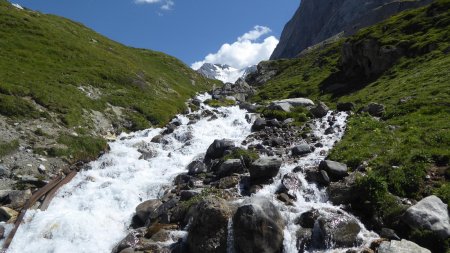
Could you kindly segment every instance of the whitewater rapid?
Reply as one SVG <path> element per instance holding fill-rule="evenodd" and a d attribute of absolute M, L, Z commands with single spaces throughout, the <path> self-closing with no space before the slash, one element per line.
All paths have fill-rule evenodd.
<path fill-rule="evenodd" d="M 202 104 L 203 108 L 215 112 L 216 117 L 202 115 L 203 111 L 194 112 L 201 119 L 193 123 L 184 115 L 177 116 L 182 124 L 174 133 L 164 136 L 168 144 L 151 143 L 152 138 L 161 133 L 164 129 L 151 129 L 130 134 L 122 134 L 116 141 L 109 143 L 111 150 L 97 160 L 90 163 L 87 169 L 80 171 L 72 181 L 61 188 L 46 211 L 29 210 L 8 251 L 12 253 L 110 253 L 114 246 L 128 234 L 131 221 L 136 206 L 145 200 L 160 198 L 176 176 L 186 171 L 187 165 L 195 159 L 203 157 L 210 144 L 216 139 L 231 139 L 238 147 L 251 133 L 251 125 L 246 119 L 247 112 L 235 106 L 215 109 Z M 303 185 L 296 193 L 297 199 L 292 206 L 287 206 L 276 199 L 276 192 L 280 185 L 282 177 L 298 166 L 303 168 L 316 167 L 326 156 L 335 143 L 341 139 L 344 133 L 348 114 L 344 113 L 332 114 L 330 112 L 325 118 L 312 120 L 312 131 L 322 145 L 306 156 L 297 159 L 285 158 L 279 173 L 272 184 L 264 186 L 255 196 L 270 198 L 280 211 L 287 224 L 284 234 L 284 253 L 298 253 L 296 233 L 300 226 L 294 223 L 301 213 L 317 208 L 323 216 L 335 210 L 350 216 L 339 207 L 328 202 L 326 191 L 307 181 L 303 172 L 297 173 Z M 366 230 L 361 223 L 362 230 L 358 236 L 365 246 L 378 235 Z M 232 223 L 230 218 L 228 240 L 228 253 L 234 253 Z M 154 157 L 146 160 L 141 159 L 142 149 L 151 150 Z M 328 135 L 324 131 L 331 126 L 335 132 Z M 328 122 L 329 116 L 336 119 L 332 127 Z M 200 100 L 209 99 L 210 95 L 199 95 Z M 345 249 L 335 250 L 330 252 L 345 252 Z M 261 142 L 257 140 L 245 146 Z M 179 232 L 181 238 L 187 232 Z M 248 198 L 243 196 L 238 202 Z"/>
<path fill-rule="evenodd" d="M 189 119 L 182 115 L 177 116 L 183 124 L 172 134 L 167 135 L 168 145 L 151 143 L 152 138 L 160 133 L 163 129 L 152 129 L 130 134 L 122 134 L 117 141 L 109 143 L 111 150 L 97 160 L 89 164 L 90 169 L 81 171 L 71 182 L 61 188 L 46 211 L 29 210 L 8 251 L 10 253 L 110 253 L 114 246 L 127 235 L 127 231 L 136 206 L 144 200 L 158 198 L 171 183 L 175 176 L 186 171 L 186 166 L 194 159 L 204 154 L 209 145 L 216 139 L 232 139 L 238 147 L 242 141 L 250 134 L 250 125 L 245 119 L 246 111 L 241 110 L 236 106 L 217 109 L 219 117 L 208 122 L 208 118 L 203 118 L 194 124 L 188 125 Z M 148 161 L 140 159 L 141 153 L 137 150 L 144 145 L 148 145 L 157 155 Z M 183 140 L 183 136 L 188 132 L 192 133 L 192 138 L 188 143 Z M 210 97 L 202 94 L 199 98 L 203 100 Z"/>

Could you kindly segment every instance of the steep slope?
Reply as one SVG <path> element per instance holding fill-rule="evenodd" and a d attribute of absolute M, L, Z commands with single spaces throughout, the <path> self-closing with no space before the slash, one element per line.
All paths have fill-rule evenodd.
<path fill-rule="evenodd" d="M 310 46 L 314 45 L 334 36 L 351 35 L 360 29 L 377 23 L 401 11 L 411 8 L 419 7 L 431 2 L 431 0 L 404 1 L 394 0 L 326 0 L 302 0 L 299 8 L 296 12 L 293 17 L 286 25 L 281 36 L 280 42 L 271 57 L 272 60 L 284 58 L 292 58 L 298 55 L 302 51 Z"/>
<path fill-rule="evenodd" d="M 159 52 L 128 47 L 108 39 L 80 24 L 67 19 L 13 6 L 5 0 L 0 1 L 0 146 L 5 147 L 0 154 L 9 172 L 12 167 L 17 168 L 16 173 L 31 171 L 37 174 L 37 156 L 32 153 L 66 158 L 71 161 L 96 157 L 100 151 L 106 147 L 104 136 L 110 136 L 125 130 L 138 130 L 168 122 L 172 116 L 186 109 L 185 101 L 197 92 L 206 90 L 213 86 L 214 81 L 205 78 L 175 58 Z M 44 166 L 61 169 L 62 164 L 47 162 Z"/>
<path fill-rule="evenodd" d="M 364 29 L 351 37 L 311 51 L 297 59 L 263 62 L 258 67 L 258 74 L 246 78 L 249 83 L 271 77 L 259 89 L 253 100 L 260 103 L 272 100 L 293 97 L 308 97 L 325 102 L 334 107 L 341 103 L 352 103 L 357 113 L 350 118 L 345 136 L 330 154 L 329 159 L 346 163 L 354 170 L 363 170 L 369 175 L 359 179 L 353 194 L 358 197 L 350 203 L 354 211 L 358 212 L 371 228 L 378 229 L 382 227 L 395 228 L 398 234 L 411 239 L 437 252 L 446 252 L 449 242 L 438 238 L 426 231 L 414 231 L 410 232 L 399 226 L 398 220 L 405 209 L 392 194 L 400 197 L 418 200 L 433 193 L 450 205 L 450 171 L 449 167 L 450 155 L 450 71 L 450 0 L 439 0 L 427 7 L 401 13 L 375 26 Z M 372 102 L 383 104 L 386 112 L 378 119 L 362 112 L 363 108 Z"/>

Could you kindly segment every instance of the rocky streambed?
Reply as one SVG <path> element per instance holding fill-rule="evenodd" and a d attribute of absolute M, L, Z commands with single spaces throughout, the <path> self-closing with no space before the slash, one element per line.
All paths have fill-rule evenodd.
<path fill-rule="evenodd" d="M 131 134 L 122 134 L 117 141 L 110 143 L 110 151 L 83 169 L 71 182 L 60 189 L 47 211 L 30 211 L 25 218 L 8 252 L 112 252 L 117 253 L 140 252 L 238 252 L 375 252 L 394 252 L 395 247 L 413 249 L 417 252 L 430 252 L 410 242 L 395 240 L 390 242 L 379 238 L 377 234 L 366 229 L 358 219 L 342 207 L 333 205 L 329 200 L 346 194 L 344 185 L 355 178 L 357 174 L 349 172 L 346 165 L 326 160 L 328 152 L 344 135 L 348 113 L 330 111 L 321 102 L 317 105 L 305 99 L 275 103 L 271 107 L 309 107 L 316 118 L 303 125 L 297 125 L 291 118 L 281 122 L 275 119 L 264 119 L 237 106 L 213 108 L 203 103 L 210 95 L 202 95 L 192 101 L 200 110 L 177 116 L 165 129 L 152 129 Z M 253 111 L 247 104 L 240 107 Z"/>

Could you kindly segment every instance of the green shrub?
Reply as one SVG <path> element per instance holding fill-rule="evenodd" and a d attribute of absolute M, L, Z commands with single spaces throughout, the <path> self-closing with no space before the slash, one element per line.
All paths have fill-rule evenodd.
<path fill-rule="evenodd" d="M 225 161 L 231 159 L 242 159 L 247 167 L 249 167 L 252 162 L 258 159 L 259 159 L 259 155 L 256 151 L 237 148 L 239 149 L 235 149 L 231 152 L 232 153 L 227 155 L 222 159 Z"/>
<path fill-rule="evenodd" d="M 235 100 L 227 99 L 222 99 L 218 100 L 214 99 L 209 99 L 204 102 L 205 104 L 215 108 L 222 107 L 233 106 L 237 103 L 236 102 Z"/>
<path fill-rule="evenodd" d="M 18 149 L 19 145 L 19 141 L 17 140 L 12 140 L 14 141 L 6 142 L 1 142 L 0 140 L 0 157 L 6 156 L 7 155 L 13 152 Z"/>
<path fill-rule="evenodd" d="M 58 142 L 67 146 L 68 148 L 67 150 L 61 149 L 51 149 L 49 154 L 55 156 L 67 156 L 71 155 L 75 161 L 78 160 L 92 160 L 97 158 L 101 151 L 104 151 L 107 147 L 107 143 L 104 139 L 99 137 L 83 136 L 77 136 L 63 135 L 58 138 Z"/>

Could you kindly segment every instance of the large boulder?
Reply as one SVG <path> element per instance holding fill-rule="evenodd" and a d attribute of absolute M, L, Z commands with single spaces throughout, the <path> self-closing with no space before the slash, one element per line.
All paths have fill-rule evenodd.
<path fill-rule="evenodd" d="M 384 115 L 385 111 L 385 106 L 381 104 L 375 103 L 370 103 L 365 107 L 361 109 L 361 112 L 366 112 L 370 114 L 372 116 L 377 117 L 381 117 Z"/>
<path fill-rule="evenodd" d="M 136 215 L 142 223 L 145 223 L 151 214 L 157 211 L 158 208 L 163 204 L 160 200 L 156 199 L 152 200 L 148 200 L 140 204 L 136 207 Z"/>
<path fill-rule="evenodd" d="M 321 216 L 318 220 L 320 230 L 318 231 L 315 230 L 314 233 L 320 233 L 317 235 L 313 234 L 313 237 L 316 236 L 321 239 L 322 246 L 346 247 L 352 247 L 358 245 L 357 237 L 361 229 L 356 219 L 343 214 L 333 213 L 325 216 Z"/>
<path fill-rule="evenodd" d="M 308 144 L 304 143 L 293 147 L 291 151 L 293 156 L 300 156 L 305 155 L 312 152 L 311 148 Z"/>
<path fill-rule="evenodd" d="M 188 235 L 187 242 L 190 252 L 201 253 L 227 253 L 228 220 L 231 216 L 231 211 L 229 206 L 225 200 L 214 197 L 209 197 L 199 203 L 195 208 L 192 221 L 188 230 L 189 234 Z"/>
<path fill-rule="evenodd" d="M 316 118 L 321 118 L 327 115 L 327 114 L 329 110 L 328 106 L 324 103 L 323 102 L 319 102 L 317 105 L 309 110 L 312 115 Z"/>
<path fill-rule="evenodd" d="M 395 240 L 389 241 L 385 241 L 381 243 L 377 251 L 379 253 L 431 253 L 431 251 L 425 248 L 423 248 L 416 244 L 410 241 L 404 240 L 404 239 L 400 241 Z"/>
<path fill-rule="evenodd" d="M 263 118 L 260 118 L 256 119 L 251 128 L 251 131 L 254 132 L 263 130 L 267 125 L 267 123 L 265 119 Z"/>
<path fill-rule="evenodd" d="M 284 221 L 278 209 L 267 199 L 258 198 L 254 199 L 238 208 L 233 218 L 234 243 L 235 249 L 237 253 L 277 253 L 282 252 L 283 239 Z"/>
<path fill-rule="evenodd" d="M 240 159 L 229 159 L 225 161 L 213 172 L 220 178 L 230 176 L 234 173 L 243 173 L 245 169 Z"/>
<path fill-rule="evenodd" d="M 329 199 L 333 204 L 338 205 L 342 205 L 349 204 L 355 201 L 361 197 L 361 193 L 357 190 L 356 183 L 357 177 L 363 175 L 360 173 L 353 173 L 346 177 L 342 180 L 335 182 L 331 182 L 327 190 Z"/>
<path fill-rule="evenodd" d="M 257 160 L 252 163 L 249 169 L 250 175 L 251 180 L 255 182 L 265 181 L 269 180 L 277 175 L 280 169 L 282 162 L 282 160 L 278 158 L 274 158 L 264 157 Z"/>
<path fill-rule="evenodd" d="M 320 163 L 319 168 L 321 170 L 325 170 L 332 181 L 336 181 L 341 179 L 349 175 L 348 173 L 348 169 L 346 164 L 341 163 L 329 160 L 325 160 Z"/>
<path fill-rule="evenodd" d="M 407 224 L 412 228 L 417 229 L 424 230 L 428 230 L 433 232 L 444 240 L 450 237 L 450 229 L 449 216 L 448 212 L 447 205 L 443 203 L 441 199 L 433 195 L 421 200 L 415 205 L 408 208 L 402 219 Z"/>
<path fill-rule="evenodd" d="M 289 98 L 291 99 L 286 99 L 274 101 L 270 104 L 268 108 L 274 110 L 281 110 L 286 112 L 290 112 L 293 106 L 294 107 L 310 107 L 314 106 L 314 102 L 312 100 L 305 98 Z"/>
<path fill-rule="evenodd" d="M 208 148 L 206 154 L 205 159 L 216 159 L 220 158 L 224 156 L 225 151 L 229 150 L 235 147 L 235 145 L 233 141 L 231 140 L 221 139 L 223 140 L 215 140 Z"/>
<path fill-rule="evenodd" d="M 202 161 L 198 160 L 194 160 L 187 166 L 188 174 L 188 175 L 192 175 L 192 176 L 203 173 L 207 171 L 207 166 Z"/>

